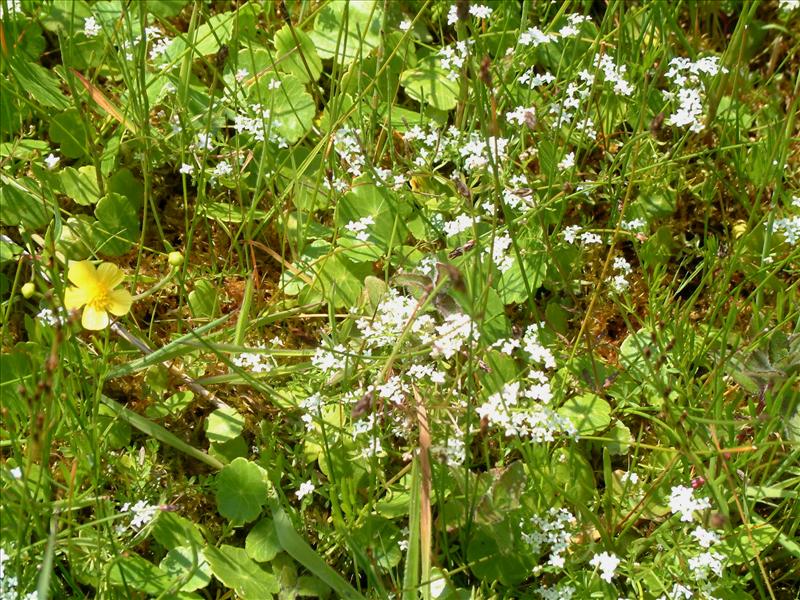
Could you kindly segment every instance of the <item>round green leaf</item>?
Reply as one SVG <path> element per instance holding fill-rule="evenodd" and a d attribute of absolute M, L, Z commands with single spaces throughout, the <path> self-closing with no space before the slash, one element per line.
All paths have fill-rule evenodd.
<path fill-rule="evenodd" d="M 108 581 L 113 585 L 132 589 L 154 595 L 162 594 L 170 588 L 172 582 L 170 576 L 160 568 L 136 554 L 119 557 L 112 565 L 108 573 Z"/>
<path fill-rule="evenodd" d="M 77 169 L 69 167 L 64 168 L 58 175 L 64 193 L 80 205 L 87 206 L 96 204 L 100 198 L 100 193 L 96 171 L 93 166 L 84 166 Z"/>
<path fill-rule="evenodd" d="M 579 435 L 590 435 L 603 430 L 610 424 L 611 419 L 610 415 L 611 409 L 607 401 L 593 393 L 586 393 L 568 400 L 556 411 L 561 415 L 570 419 L 575 426 Z"/>
<path fill-rule="evenodd" d="M 265 518 L 258 522 L 248 534 L 246 540 L 245 548 L 249 557 L 258 562 L 269 562 L 280 552 L 282 548 L 279 541 L 271 518 Z"/>
<path fill-rule="evenodd" d="M 375 0 L 364 0 L 357 2 L 333 2 L 325 4 L 317 14 L 310 37 L 316 48 L 319 55 L 323 58 L 332 58 L 339 64 L 347 65 L 359 58 L 366 56 L 379 45 L 383 17 L 383 13 L 377 6 Z"/>
<path fill-rule="evenodd" d="M 139 233 L 139 217 L 137 208 L 123 195 L 112 192 L 101 198 L 95 209 L 95 216 L 98 222 L 92 227 L 97 251 L 108 256 L 119 256 L 128 252 L 137 241 Z"/>
<path fill-rule="evenodd" d="M 185 582 L 180 589 L 189 592 L 205 587 L 211 582 L 211 569 L 202 551 L 196 547 L 188 546 L 181 546 L 170 550 L 160 564 L 160 568 L 167 573 L 174 579 L 178 579 Z"/>
<path fill-rule="evenodd" d="M 219 443 L 230 441 L 235 438 L 242 432 L 244 425 L 244 419 L 233 407 L 225 407 L 213 411 L 209 416 L 206 422 L 206 431 L 208 439 L 212 442 Z"/>
<path fill-rule="evenodd" d="M 256 86 L 251 87 L 250 99 L 269 111 L 270 131 L 278 134 L 291 143 L 297 142 L 312 126 L 316 108 L 313 98 L 306 91 L 302 83 L 295 77 L 291 75 L 283 75 L 279 78 L 273 74 L 261 78 Z"/>
<path fill-rule="evenodd" d="M 273 39 L 277 55 L 275 61 L 278 67 L 283 71 L 295 76 L 302 82 L 315 81 L 319 78 L 322 70 L 322 64 L 315 45 L 309 36 L 301 30 L 296 28 L 292 31 L 288 25 L 284 25 L 281 29 L 277 31 Z"/>
<path fill-rule="evenodd" d="M 455 108 L 458 100 L 459 88 L 459 82 L 448 78 L 448 73 L 440 67 L 439 57 L 433 56 L 420 61 L 417 68 L 404 71 L 401 76 L 400 81 L 407 95 L 421 103 L 427 104 L 439 110 L 447 111 Z"/>
<path fill-rule="evenodd" d="M 249 557 L 244 549 L 223 544 L 219 549 L 212 547 L 206 549 L 205 554 L 214 576 L 226 586 L 244 599 L 264 600 L 279 592 L 280 588 L 277 580 L 272 574 L 267 572 Z"/>
<path fill-rule="evenodd" d="M 221 469 L 216 478 L 216 499 L 219 513 L 224 517 L 237 524 L 242 524 L 253 520 L 258 517 L 267 499 L 268 487 L 266 474 L 262 468 L 240 456 Z"/>
<path fill-rule="evenodd" d="M 629 451 L 633 438 L 630 429 L 618 419 L 605 435 L 605 437 L 610 437 L 612 440 L 604 442 L 610 454 L 615 455 L 624 455 Z"/>

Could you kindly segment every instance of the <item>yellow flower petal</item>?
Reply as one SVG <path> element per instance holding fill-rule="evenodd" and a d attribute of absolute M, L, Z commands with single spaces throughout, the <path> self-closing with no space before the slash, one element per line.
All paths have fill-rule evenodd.
<path fill-rule="evenodd" d="M 90 297 L 86 289 L 73 287 L 69 287 L 65 290 L 64 307 L 68 310 L 76 310 L 88 302 Z"/>
<path fill-rule="evenodd" d="M 75 285 L 80 288 L 88 287 L 92 287 L 96 285 L 98 280 L 96 270 L 93 264 L 87 260 L 82 261 L 69 261 L 68 279 Z"/>
<path fill-rule="evenodd" d="M 106 328 L 109 323 L 108 313 L 104 310 L 98 310 L 91 305 L 87 305 L 82 314 L 82 324 L 85 329 L 92 330 L 101 330 Z"/>
<path fill-rule="evenodd" d="M 124 278 L 124 272 L 112 263 L 104 262 L 97 268 L 97 276 L 99 281 L 110 290 L 120 284 Z"/>
<path fill-rule="evenodd" d="M 117 316 L 121 316 L 127 314 L 131 307 L 133 299 L 131 295 L 127 290 L 122 289 L 118 290 L 112 290 L 109 294 L 107 306 L 108 311 Z"/>

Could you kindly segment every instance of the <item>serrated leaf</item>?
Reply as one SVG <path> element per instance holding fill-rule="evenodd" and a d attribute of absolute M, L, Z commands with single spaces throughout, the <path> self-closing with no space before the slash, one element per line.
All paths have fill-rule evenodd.
<path fill-rule="evenodd" d="M 234 591 L 245 600 L 265 600 L 280 591 L 280 587 L 276 578 L 272 574 L 267 572 L 249 557 L 244 549 L 227 545 L 223 545 L 219 548 L 210 547 L 205 550 L 205 554 L 214 576 L 226 586 Z"/>
<path fill-rule="evenodd" d="M 217 506 L 221 515 L 236 524 L 240 525 L 253 520 L 258 517 L 267 499 L 268 485 L 265 472 L 256 464 L 240 457 L 233 460 L 230 464 L 223 467 L 217 475 L 215 481 Z"/>

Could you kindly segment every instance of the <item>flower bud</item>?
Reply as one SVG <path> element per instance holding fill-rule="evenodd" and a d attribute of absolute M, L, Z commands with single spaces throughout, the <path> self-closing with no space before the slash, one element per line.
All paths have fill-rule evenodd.
<path fill-rule="evenodd" d="M 24 298 L 29 299 L 35 294 L 36 288 L 33 282 L 26 282 L 21 288 L 21 293 Z"/>
<path fill-rule="evenodd" d="M 747 231 L 747 223 L 743 220 L 738 220 L 733 224 L 732 233 L 735 240 L 743 236 Z"/>
<path fill-rule="evenodd" d="M 182 253 L 175 251 L 168 253 L 168 263 L 173 267 L 178 267 L 182 265 L 184 260 L 184 257 Z"/>

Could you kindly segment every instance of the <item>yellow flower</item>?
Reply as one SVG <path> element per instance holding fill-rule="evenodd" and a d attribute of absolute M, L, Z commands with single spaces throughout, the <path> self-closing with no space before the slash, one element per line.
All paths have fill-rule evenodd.
<path fill-rule="evenodd" d="M 125 315 L 130 309 L 132 302 L 132 295 L 125 289 L 114 290 L 124 280 L 124 274 L 116 265 L 107 262 L 103 263 L 96 268 L 89 260 L 69 262 L 68 279 L 75 285 L 66 289 L 64 303 L 66 310 L 76 310 L 85 305 L 82 317 L 82 324 L 84 328 L 91 330 L 101 330 L 107 327 L 109 323 L 109 312 L 117 316 Z"/>

